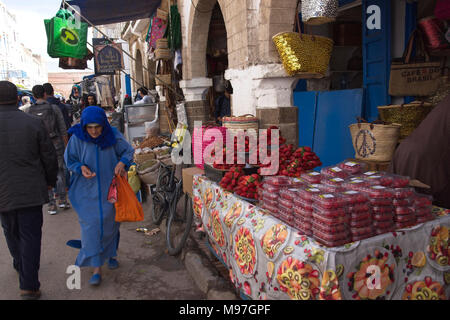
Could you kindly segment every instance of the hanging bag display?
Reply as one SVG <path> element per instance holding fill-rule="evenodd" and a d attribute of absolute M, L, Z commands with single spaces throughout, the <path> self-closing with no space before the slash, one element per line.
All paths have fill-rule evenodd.
<path fill-rule="evenodd" d="M 82 59 L 86 57 L 88 53 L 87 48 L 87 40 L 88 24 L 80 21 L 69 11 L 65 9 L 60 9 L 54 18 L 44 20 L 47 38 L 47 52 L 51 58 L 68 57 Z"/>
<path fill-rule="evenodd" d="M 416 29 L 411 35 L 407 46 L 402 58 L 393 60 L 391 66 L 389 88 L 389 94 L 393 96 L 427 96 L 432 95 L 437 91 L 439 84 L 439 78 L 441 74 L 441 61 L 431 61 L 429 55 L 424 46 L 422 36 L 420 31 Z M 411 59 L 414 41 L 418 44 L 416 50 L 421 50 L 423 55 L 421 58 L 417 53 L 414 62 L 412 58 Z"/>
<path fill-rule="evenodd" d="M 338 11 L 338 0 L 302 0 L 301 5 L 302 21 L 307 24 L 312 25 L 319 25 L 332 22 L 336 20 L 337 15 Z"/>
<path fill-rule="evenodd" d="M 163 38 L 164 35 L 166 31 L 167 25 L 167 23 L 163 20 L 156 16 L 154 16 L 152 20 L 152 21 L 149 33 L 147 39 L 148 44 L 151 48 L 155 49 L 157 48 L 156 41 L 159 39 Z"/>
<path fill-rule="evenodd" d="M 450 19 L 450 1 L 446 0 L 437 0 L 435 9 L 434 13 L 435 17 L 439 19 L 444 20 Z"/>
<path fill-rule="evenodd" d="M 134 192 L 125 177 L 116 174 L 117 194 L 117 200 L 114 204 L 116 211 L 115 222 L 132 222 L 143 221 L 144 217 L 143 209 Z"/>
<path fill-rule="evenodd" d="M 382 162 L 389 161 L 392 159 L 399 137 L 401 125 L 399 124 L 388 124 L 378 121 L 371 123 L 367 123 L 365 119 L 358 118 L 358 123 L 352 124 L 349 126 L 351 134 L 353 146 L 355 151 L 355 158 L 361 160 L 378 161 Z"/>
<path fill-rule="evenodd" d="M 323 78 L 328 68 L 333 48 L 333 40 L 322 36 L 311 35 L 302 33 L 298 16 L 296 11 L 295 25 L 299 26 L 300 33 L 294 32 L 281 32 L 273 36 L 272 39 L 278 51 L 280 59 L 286 72 L 291 76 L 307 79 L 316 78 Z"/>
<path fill-rule="evenodd" d="M 447 30 L 443 21 L 432 16 L 421 19 L 418 23 L 418 25 L 421 30 L 424 37 L 425 44 L 427 49 L 431 55 L 442 56 L 447 56 L 450 52 L 450 44 L 447 40 L 445 34 Z"/>
<path fill-rule="evenodd" d="M 414 101 L 407 104 L 396 105 L 378 106 L 378 110 L 380 117 L 382 121 L 401 124 L 399 140 L 403 139 L 410 135 L 419 125 L 433 108 L 435 106 L 430 103 L 423 102 L 419 101 Z"/>

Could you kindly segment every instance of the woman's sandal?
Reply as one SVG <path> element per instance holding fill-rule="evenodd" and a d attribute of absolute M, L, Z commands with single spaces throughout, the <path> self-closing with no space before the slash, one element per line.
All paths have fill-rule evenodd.
<path fill-rule="evenodd" d="M 115 269 L 117 269 L 119 267 L 119 263 L 118 262 L 115 258 L 110 258 L 108 261 L 108 268 L 112 270 Z"/>
<path fill-rule="evenodd" d="M 98 273 L 97 273 L 93 274 L 93 275 L 89 281 L 89 284 L 94 286 L 98 286 L 101 282 L 101 275 Z"/>

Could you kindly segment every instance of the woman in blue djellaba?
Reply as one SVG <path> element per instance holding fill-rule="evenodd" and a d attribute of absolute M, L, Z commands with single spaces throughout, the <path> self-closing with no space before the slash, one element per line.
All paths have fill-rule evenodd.
<path fill-rule="evenodd" d="M 101 268 L 106 261 L 110 269 L 118 268 L 118 261 L 116 260 L 119 237 L 119 223 L 115 222 L 115 206 L 107 200 L 108 191 L 114 175 L 126 175 L 126 169 L 132 162 L 134 150 L 119 131 L 109 125 L 105 112 L 101 107 L 89 106 L 83 110 L 80 123 L 72 127 L 69 131 L 72 135 L 67 146 L 64 156 L 67 167 L 71 173 L 69 192 L 69 198 L 78 216 L 81 229 L 81 240 L 80 251 L 76 259 L 75 265 L 82 267 L 88 266 L 93 267 L 93 274 L 89 282 L 93 285 L 98 285 L 101 281 Z"/>

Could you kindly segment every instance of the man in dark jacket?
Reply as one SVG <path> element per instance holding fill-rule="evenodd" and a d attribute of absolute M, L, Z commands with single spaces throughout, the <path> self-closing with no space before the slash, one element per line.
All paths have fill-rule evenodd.
<path fill-rule="evenodd" d="M 52 143 L 42 120 L 21 111 L 17 108 L 18 99 L 16 86 L 9 81 L 0 81 L 0 217 L 7 244 L 13 259 L 13 266 L 18 271 L 22 299 L 36 299 L 40 297 L 40 283 L 38 277 L 40 262 L 41 243 L 43 218 L 42 205 L 48 202 L 48 189 L 56 185 L 58 166 L 55 149 Z"/>
<path fill-rule="evenodd" d="M 45 91 L 45 98 L 50 104 L 54 104 L 58 106 L 62 112 L 67 130 L 72 126 L 73 119 L 70 106 L 67 105 L 62 103 L 59 99 L 54 96 L 54 90 L 53 86 L 49 83 L 42 84 L 44 85 L 43 86 Z"/>

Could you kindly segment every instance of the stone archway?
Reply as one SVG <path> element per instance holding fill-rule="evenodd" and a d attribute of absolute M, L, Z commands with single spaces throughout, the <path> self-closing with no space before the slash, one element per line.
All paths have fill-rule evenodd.
<path fill-rule="evenodd" d="M 206 59 L 205 61 L 209 28 L 212 12 L 215 5 L 218 2 L 224 16 L 225 23 L 225 27 L 227 27 L 227 19 L 225 11 L 225 0 L 193 0 L 190 6 L 189 22 L 187 24 L 187 37 L 188 35 L 186 50 L 183 74 L 185 79 L 202 78 L 206 76 Z"/>

